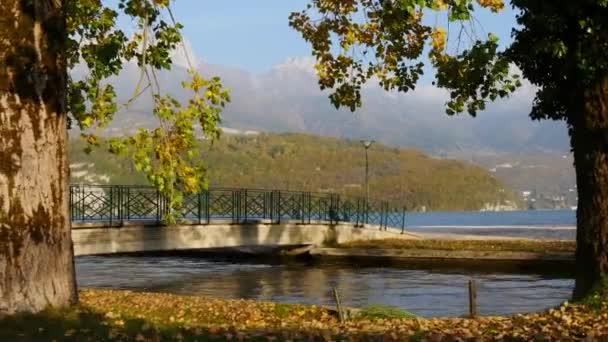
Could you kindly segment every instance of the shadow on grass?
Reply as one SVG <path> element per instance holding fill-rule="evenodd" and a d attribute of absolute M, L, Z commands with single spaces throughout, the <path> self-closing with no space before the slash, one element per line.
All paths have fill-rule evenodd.
<path fill-rule="evenodd" d="M 149 341 L 174 340 L 183 337 L 194 337 L 194 334 L 188 334 L 185 330 L 175 326 L 153 327 L 143 319 L 125 318 L 118 320 L 112 320 L 112 313 L 102 314 L 81 306 L 69 309 L 49 309 L 37 314 L 19 314 L 6 317 L 0 320 L 0 341 L 107 341 L 120 340 Z M 200 331 L 202 337 L 206 332 Z"/>
<path fill-rule="evenodd" d="M 70 309 L 50 309 L 37 314 L 18 314 L 0 319 L 0 341 L 182 341 L 231 341 L 235 340 L 258 341 L 298 341 L 349 340 L 382 341 L 386 340 L 382 333 L 369 332 L 344 335 L 343 333 L 321 329 L 306 329 L 290 326 L 271 326 L 254 330 L 249 329 L 238 331 L 234 328 L 227 325 L 219 324 L 215 327 L 189 326 L 185 324 L 173 324 L 153 325 L 144 319 L 124 317 L 118 318 L 111 311 L 104 314 L 82 306 L 78 306 Z M 286 306 L 278 306 L 276 314 L 280 316 L 286 315 L 290 308 Z M 415 337 L 419 332 L 414 332 L 410 337 Z"/>

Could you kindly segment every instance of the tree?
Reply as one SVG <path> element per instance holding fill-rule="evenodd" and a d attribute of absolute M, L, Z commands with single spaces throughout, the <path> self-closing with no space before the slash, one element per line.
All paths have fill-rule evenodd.
<path fill-rule="evenodd" d="M 16 0 L 6 0 L 0 6 L 0 232 L 0 314 L 12 313 L 23 310 L 37 311 L 49 305 L 55 306 L 75 303 L 76 297 L 68 207 L 68 168 L 66 150 L 67 130 L 66 100 L 67 88 L 64 13 L 54 2 L 24 2 Z"/>
<path fill-rule="evenodd" d="M 510 3 L 519 12 L 517 19 L 518 26 L 512 30 L 513 41 L 510 46 L 500 50 L 497 37 L 491 34 L 483 39 L 475 35 L 475 11 L 489 10 L 498 14 L 505 6 L 501 0 L 360 0 L 313 0 L 304 11 L 292 13 L 290 23 L 311 45 L 321 88 L 334 89 L 329 98 L 336 107 L 346 106 L 353 110 L 361 105 L 361 85 L 375 78 L 385 90 L 408 91 L 414 89 L 424 67 L 421 57 L 426 50 L 430 61 L 435 70 L 435 85 L 448 90 L 450 95 L 446 111 L 449 116 L 466 110 L 472 117 L 485 108 L 487 102 L 507 96 L 522 84 L 513 64 L 538 89 L 531 113 L 532 119 L 565 120 L 569 129 L 571 145 L 574 155 L 578 192 L 576 274 L 575 298 L 583 297 L 608 274 L 608 0 L 559 1 L 514 0 Z M 445 27 L 424 25 L 423 17 L 433 12 L 446 14 Z"/>
<path fill-rule="evenodd" d="M 118 0 L 118 10 L 104 6 L 101 0 L 1 0 L 0 5 L 0 315 L 24 311 L 35 312 L 49 306 L 67 306 L 77 301 L 68 206 L 68 165 L 66 145 L 68 125 L 75 124 L 83 131 L 82 136 L 89 145 L 88 150 L 101 146 L 95 134 L 95 129 L 106 125 L 118 109 L 113 88 L 105 79 L 117 74 L 125 63 L 136 62 L 141 68 L 140 81 L 133 98 L 149 90 L 155 102 L 154 114 L 160 126 L 152 130 L 140 130 L 132 137 L 112 138 L 106 148 L 115 153 L 128 154 L 138 170 L 142 171 L 167 199 L 174 214 L 179 210 L 183 193 L 195 192 L 206 186 L 203 165 L 193 161 L 196 144 L 196 134 L 201 133 L 213 141 L 219 134 L 218 124 L 220 110 L 229 99 L 228 91 L 222 87 L 218 78 L 204 79 L 191 69 L 192 79 L 182 85 L 193 92 L 192 98 L 184 106 L 168 95 L 161 96 L 160 87 L 155 78 L 155 70 L 171 68 L 170 52 L 179 46 L 181 25 L 175 22 L 169 8 L 169 0 Z M 116 27 L 119 10 L 137 25 L 137 30 L 129 35 Z M 88 73 L 83 79 L 73 81 L 67 71 L 78 64 L 86 66 Z"/>

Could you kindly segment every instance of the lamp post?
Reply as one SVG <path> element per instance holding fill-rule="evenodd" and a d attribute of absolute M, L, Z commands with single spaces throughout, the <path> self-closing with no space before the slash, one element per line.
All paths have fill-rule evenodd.
<path fill-rule="evenodd" d="M 371 147 L 374 142 L 374 140 L 361 140 L 361 142 L 365 150 L 365 177 L 366 205 L 367 207 L 369 204 L 369 172 L 368 151 L 370 147 Z"/>

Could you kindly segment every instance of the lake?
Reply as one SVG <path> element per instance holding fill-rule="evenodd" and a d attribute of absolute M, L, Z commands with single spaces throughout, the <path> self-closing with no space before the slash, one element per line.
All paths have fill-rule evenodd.
<path fill-rule="evenodd" d="M 434 232 L 477 235 L 494 235 L 533 238 L 556 239 L 575 239 L 576 231 L 576 211 L 570 210 L 536 210 L 530 211 L 482 212 L 443 212 L 409 213 L 406 217 L 406 230 L 413 232 Z"/>

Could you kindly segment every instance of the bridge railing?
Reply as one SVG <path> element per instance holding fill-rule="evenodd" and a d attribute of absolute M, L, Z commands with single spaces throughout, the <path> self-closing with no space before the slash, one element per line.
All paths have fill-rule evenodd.
<path fill-rule="evenodd" d="M 187 195 L 184 199 L 178 218 L 179 223 L 206 224 L 221 222 L 237 224 L 261 222 L 278 224 L 282 222 L 293 222 L 301 224 L 309 224 L 317 222 L 337 223 L 346 222 L 359 226 L 372 225 L 384 229 L 391 227 L 403 230 L 405 226 L 405 210 L 390 206 L 386 201 L 372 201 L 368 204 L 364 198 L 349 197 L 328 193 L 229 188 L 213 188 L 196 194 Z M 72 223 L 94 223 L 98 226 L 119 226 L 132 222 L 161 224 L 168 211 L 167 201 L 156 188 L 147 186 L 102 185 L 70 185 L 70 214 Z"/>

